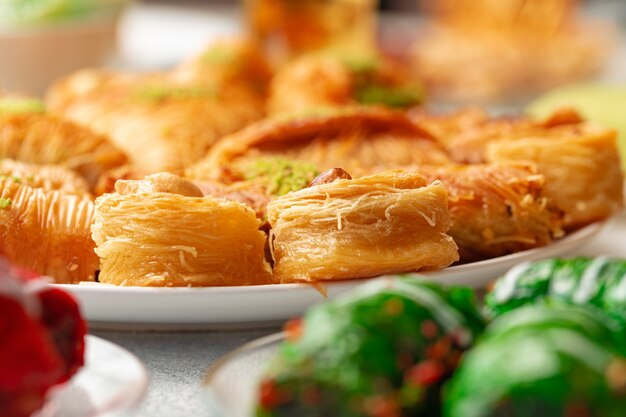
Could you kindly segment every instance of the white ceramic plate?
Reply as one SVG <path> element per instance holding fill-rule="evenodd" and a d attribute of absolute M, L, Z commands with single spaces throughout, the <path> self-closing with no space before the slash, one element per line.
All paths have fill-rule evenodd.
<path fill-rule="evenodd" d="M 87 336 L 86 343 L 85 366 L 67 383 L 53 390 L 45 406 L 34 417 L 121 417 L 129 415 L 131 410 L 140 403 L 147 389 L 148 381 L 146 370 L 139 360 L 130 353 L 117 345 L 95 336 Z"/>
<path fill-rule="evenodd" d="M 92 328 L 123 328 L 163 330 L 181 329 L 251 327 L 274 325 L 304 312 L 309 306 L 324 301 L 323 294 L 308 284 L 288 284 L 241 287 L 182 288 L 119 287 L 101 284 L 86 283 L 79 285 L 57 285 L 77 297 L 82 307 L 84 317 L 88 319 Z M 602 223 L 596 223 L 570 234 L 548 246 L 475 263 L 450 267 L 440 271 L 424 274 L 428 278 L 445 284 L 481 287 L 520 262 L 570 254 L 585 244 L 602 229 Z M 325 284 L 330 299 L 364 281 L 363 279 Z"/>

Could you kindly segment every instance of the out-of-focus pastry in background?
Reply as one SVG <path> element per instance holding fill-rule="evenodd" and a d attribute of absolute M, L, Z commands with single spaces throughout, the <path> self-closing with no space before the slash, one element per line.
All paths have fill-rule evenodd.
<path fill-rule="evenodd" d="M 330 53 L 340 56 L 349 56 L 374 54 L 376 50 L 376 10 L 377 0 L 334 0 L 330 1 L 308 0 L 245 0 L 246 20 L 251 37 L 259 42 L 273 64 L 278 65 L 303 54 L 314 52 Z"/>
<path fill-rule="evenodd" d="M 600 70 L 611 51 L 615 38 L 615 29 L 611 22 L 590 19 L 580 15 L 580 0 L 475 0 L 471 1 L 440 0 L 423 2 L 432 15 L 432 22 L 416 40 L 411 53 L 411 59 L 416 75 L 423 80 L 435 97 L 451 101 L 512 101 L 553 86 L 563 84 L 592 76 Z"/>
<path fill-rule="evenodd" d="M 404 112 L 391 110 L 380 107 L 361 107 L 356 106 L 316 113 L 311 113 L 287 118 L 283 117 L 265 119 L 223 139 L 201 160 L 186 170 L 190 178 L 202 180 L 213 180 L 230 183 L 261 178 L 260 169 L 268 158 L 276 163 L 278 157 L 309 164 L 320 172 L 336 167 L 342 167 L 355 176 L 360 176 L 375 173 L 386 169 L 425 164 L 438 165 L 449 163 L 449 159 L 444 150 L 427 132 L 411 122 Z"/>
<path fill-rule="evenodd" d="M 0 159 L 7 158 L 27 163 L 47 165 L 60 165 L 77 173 L 84 178 L 91 189 L 95 187 L 102 175 L 125 164 L 127 160 L 126 156 L 108 140 L 106 136 L 98 135 L 83 127 L 47 112 L 44 103 L 39 100 L 17 95 L 0 93 Z"/>
<path fill-rule="evenodd" d="M 89 127 L 99 133 L 108 135 L 114 144 L 124 151 L 137 169 L 145 173 L 165 171 L 176 173 L 205 155 L 209 148 L 222 136 L 233 132 L 262 117 L 264 113 L 265 92 L 269 76 L 269 71 L 262 56 L 243 41 L 217 42 L 197 57 L 168 72 L 148 74 L 116 73 L 103 70 L 83 70 L 57 82 L 47 93 L 47 103 L 52 110 L 71 120 Z"/>
<path fill-rule="evenodd" d="M 104 65 L 115 52 L 118 17 L 130 0 L 42 0 L 34 1 L 12 0 L 2 0 L 0 4 L 0 70 L 0 86 L 12 90 L 41 95 L 54 79 L 83 67 Z"/>
<path fill-rule="evenodd" d="M 355 104 L 374 105 L 381 105 L 398 108 L 404 108 L 421 104 L 424 98 L 422 87 L 414 79 L 406 68 L 383 56 L 372 54 L 366 56 L 342 58 L 337 56 L 327 56 L 314 54 L 295 59 L 278 70 L 272 80 L 269 88 L 268 110 L 270 114 L 308 111 L 331 107 L 343 107 Z"/>

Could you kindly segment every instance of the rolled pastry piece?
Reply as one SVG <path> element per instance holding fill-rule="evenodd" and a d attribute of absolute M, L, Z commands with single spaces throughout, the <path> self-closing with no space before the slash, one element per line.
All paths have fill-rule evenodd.
<path fill-rule="evenodd" d="M 50 276 L 58 283 L 76 283 L 82 281 L 93 281 L 100 262 L 94 251 L 94 243 L 91 238 L 90 228 L 93 221 L 94 205 L 91 199 L 80 196 L 67 194 L 57 190 L 48 190 L 41 188 L 33 188 L 9 178 L 0 179 L 0 252 L 12 262 L 39 274 Z"/>
<path fill-rule="evenodd" d="M 0 113 L 0 158 L 8 158 L 29 163 L 49 165 L 61 165 L 78 173 L 85 178 L 90 187 L 94 187 L 102 174 L 126 163 L 126 156 L 104 136 L 96 134 L 85 128 L 50 114 L 30 112 L 22 113 Z"/>
<path fill-rule="evenodd" d="M 41 165 L 25 163 L 8 159 L 2 159 L 0 162 L 0 177 L 9 178 L 18 183 L 35 188 L 42 188 L 46 190 L 57 190 L 67 194 L 80 195 L 84 196 L 89 195 L 89 188 L 84 178 L 73 172 L 59 165 Z"/>
<path fill-rule="evenodd" d="M 562 236 L 562 214 L 545 195 L 544 190 L 545 184 L 544 179 L 531 164 L 515 163 L 504 163 L 500 164 L 452 165 L 441 167 L 421 167 L 416 170 L 430 181 L 440 180 L 448 191 L 450 213 L 452 220 L 452 226 L 449 233 L 458 245 L 462 261 L 473 261 L 495 257 L 549 244 L 554 238 Z"/>
<path fill-rule="evenodd" d="M 160 174 L 141 181 L 117 181 L 116 193 L 102 195 L 96 201 L 96 213 L 92 233 L 101 263 L 100 282 L 126 286 L 223 286 L 267 284 L 272 282 L 271 269 L 265 258 L 266 235 L 258 229 L 260 225 L 253 210 L 238 202 L 202 197 L 201 191 L 188 182 L 170 174 Z"/>
<path fill-rule="evenodd" d="M 264 113 L 264 95 L 250 84 L 240 80 L 246 76 L 239 72 L 238 62 L 245 62 L 246 51 L 237 48 L 229 49 L 222 48 L 213 60 L 225 59 L 228 65 L 218 63 L 213 65 L 208 57 L 204 62 L 207 66 L 195 66 L 168 73 L 146 74 L 133 74 L 115 73 L 98 70 L 86 70 L 78 72 L 55 84 L 47 94 L 47 103 L 51 109 L 69 119 L 88 126 L 97 132 L 108 135 L 115 144 L 127 154 L 131 162 L 138 170 L 150 173 L 165 171 L 179 173 L 187 166 L 203 156 L 219 138 L 263 117 Z M 215 74 L 214 78 L 206 74 Z"/>
<path fill-rule="evenodd" d="M 529 161 L 534 163 L 545 178 L 545 193 L 565 214 L 564 223 L 566 228 L 573 229 L 606 218 L 620 210 L 623 205 L 623 180 L 616 140 L 616 132 L 587 122 L 575 110 L 563 108 L 543 119 L 534 119 L 526 117 L 512 117 L 486 118 L 469 110 L 444 117 L 414 116 L 413 120 L 436 137 L 445 145 L 454 161 L 465 163 L 516 161 Z"/>
<path fill-rule="evenodd" d="M 617 147 L 615 131 L 589 125 L 579 126 L 576 131 L 563 132 L 558 136 L 531 136 L 513 141 L 498 141 L 488 144 L 486 151 L 486 159 L 493 162 L 529 160 L 536 164 L 540 173 L 545 177 L 545 195 L 565 213 L 564 224 L 567 228 L 574 229 L 599 220 L 605 219 L 618 212 L 623 208 L 623 175 L 621 170 L 620 157 Z"/>
<path fill-rule="evenodd" d="M 259 122 L 221 140 L 204 159 L 190 167 L 186 173 L 189 178 L 218 180 L 224 182 L 234 182 L 248 179 L 252 170 L 260 158 L 280 157 L 312 164 L 321 172 L 333 168 L 340 167 L 357 176 L 413 164 L 444 164 L 450 161 L 444 150 L 423 130 L 411 122 L 404 112 L 375 107 L 357 106 L 304 114 L 298 116 L 272 118 Z"/>
<path fill-rule="evenodd" d="M 274 260 L 274 275 L 276 280 L 282 282 L 311 282 L 371 277 L 383 274 L 438 269 L 443 268 L 458 260 L 457 247 L 452 238 L 446 234 L 450 226 L 447 191 L 439 181 L 431 184 L 419 175 L 402 171 L 391 171 L 352 180 L 340 179 L 287 194 L 271 201 L 267 208 L 268 218 L 271 228 L 270 243 Z"/>

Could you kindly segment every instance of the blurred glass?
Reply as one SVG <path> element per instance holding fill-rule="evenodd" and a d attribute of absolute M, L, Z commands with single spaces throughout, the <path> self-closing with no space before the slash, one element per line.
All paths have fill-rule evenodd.
<path fill-rule="evenodd" d="M 127 4 L 130 0 L 18 0 L 0 0 L 0 27 L 17 27 L 22 26 L 47 24 L 79 19 L 95 15 L 110 14 L 118 13 L 121 8 Z"/>
<path fill-rule="evenodd" d="M 245 0 L 245 11 L 248 27 L 253 37 L 261 43 L 273 64 L 280 64 L 301 54 L 317 51 L 350 56 L 370 55 L 375 52 L 376 30 L 376 10 L 379 0 Z"/>

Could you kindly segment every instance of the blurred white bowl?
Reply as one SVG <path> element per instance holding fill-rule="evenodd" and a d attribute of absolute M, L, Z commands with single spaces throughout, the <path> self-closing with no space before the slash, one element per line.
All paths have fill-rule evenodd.
<path fill-rule="evenodd" d="M 117 41 L 117 25 L 122 8 L 119 6 L 114 10 L 103 11 L 82 17 L 60 22 L 41 25 L 5 28 L 0 28 L 0 89 L 30 94 L 41 95 L 54 80 L 78 69 L 104 65 L 115 53 Z"/>

